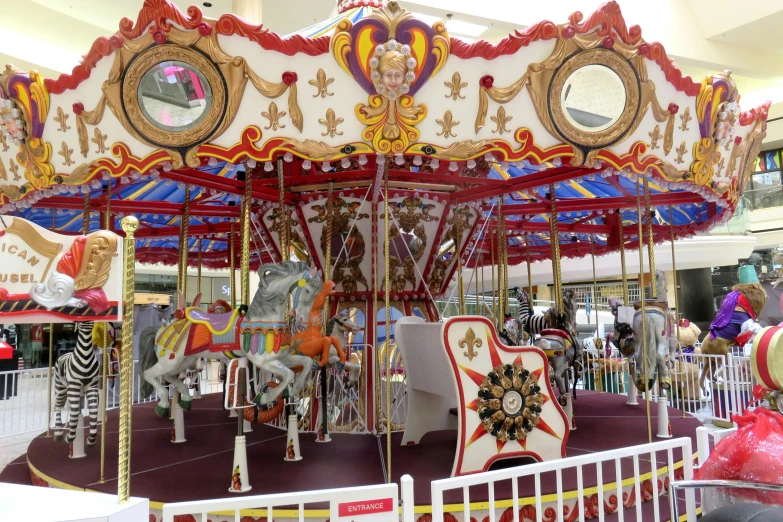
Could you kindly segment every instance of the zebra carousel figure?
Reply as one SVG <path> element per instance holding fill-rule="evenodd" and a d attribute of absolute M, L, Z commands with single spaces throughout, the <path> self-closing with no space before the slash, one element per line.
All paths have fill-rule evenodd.
<path fill-rule="evenodd" d="M 61 414 L 65 407 L 68 414 L 68 434 L 64 437 L 67 443 L 72 444 L 76 438 L 78 422 L 81 408 L 81 401 L 83 394 L 88 407 L 90 422 L 89 434 L 86 443 L 89 448 L 96 443 L 98 418 L 100 375 L 100 362 L 93 348 L 93 342 L 92 331 L 94 326 L 93 322 L 76 322 L 77 340 L 75 350 L 58 358 L 54 367 L 55 415 L 55 429 L 54 436 L 55 440 L 63 440 L 63 429 Z"/>

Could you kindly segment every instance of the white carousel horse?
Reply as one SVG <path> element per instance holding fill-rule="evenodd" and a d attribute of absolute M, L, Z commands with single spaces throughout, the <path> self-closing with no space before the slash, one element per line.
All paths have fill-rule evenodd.
<path fill-rule="evenodd" d="M 324 285 L 320 274 L 303 262 L 285 261 L 261 266 L 258 272 L 260 279 L 258 290 L 245 315 L 240 316 L 240 306 L 229 314 L 208 314 L 197 308 L 192 307 L 185 309 L 183 317 L 160 329 L 154 337 L 143 335 L 140 341 L 141 360 L 144 379 L 157 390 L 159 399 L 155 412 L 161 416 L 168 416 L 169 406 L 168 394 L 160 378 L 176 387 L 181 393 L 180 406 L 187 411 L 191 406 L 191 399 L 186 384 L 179 379 L 180 372 L 193 367 L 199 358 L 207 356 L 221 361 L 245 356 L 255 366 L 276 376 L 280 382 L 276 388 L 263 388 L 253 401 L 260 406 L 272 403 L 293 383 L 293 393 L 298 393 L 307 381 L 308 372 L 302 371 L 297 377 L 291 367 L 310 368 L 311 357 L 292 354 L 287 343 L 292 330 L 300 330 L 310 314 L 314 299 Z M 286 316 L 288 297 L 293 294 L 294 298 L 291 322 Z"/>
<path fill-rule="evenodd" d="M 563 296 L 563 312 L 559 320 L 553 309 L 548 310 L 546 314 L 549 328 L 545 328 L 540 331 L 541 338 L 534 344 L 544 351 L 549 361 L 555 383 L 560 393 L 560 400 L 561 404 L 565 403 L 570 381 L 568 370 L 572 365 L 575 371 L 573 388 L 581 375 L 582 353 L 583 349 L 581 341 L 576 334 L 576 317 L 577 305 L 573 290 L 565 290 Z"/>
<path fill-rule="evenodd" d="M 635 313 L 633 322 L 634 342 L 635 377 L 636 385 L 639 391 L 645 391 L 653 386 L 657 376 L 661 388 L 667 390 L 671 388 L 668 364 L 675 348 L 669 341 L 674 324 L 674 319 L 669 312 L 666 299 L 667 293 L 667 287 L 663 271 L 656 271 L 657 302 L 648 301 L 638 303 L 639 308 L 644 305 L 645 325 L 647 336 L 646 353 L 644 349 L 642 330 L 642 313 L 640 309 Z"/>

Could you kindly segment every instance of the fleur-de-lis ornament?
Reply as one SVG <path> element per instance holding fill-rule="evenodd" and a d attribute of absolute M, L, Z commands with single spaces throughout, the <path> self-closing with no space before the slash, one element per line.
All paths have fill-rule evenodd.
<path fill-rule="evenodd" d="M 18 172 L 18 166 L 11 158 L 10 163 L 10 170 L 13 174 L 13 181 L 20 181 L 21 177 Z"/>
<path fill-rule="evenodd" d="M 717 169 L 715 173 L 715 177 L 717 178 L 721 178 L 721 173 L 725 165 L 725 158 L 721 158 L 718 164 L 717 165 Z"/>
<path fill-rule="evenodd" d="M 7 180 L 7 174 L 2 160 L 0 160 L 0 180 L 8 181 Z"/>
<path fill-rule="evenodd" d="M 442 131 L 436 134 L 439 136 L 443 136 L 445 138 L 454 137 L 458 136 L 453 132 L 453 128 L 457 126 L 460 122 L 456 120 L 453 120 L 453 116 L 450 110 L 444 114 L 443 120 L 437 118 L 436 123 L 442 126 Z"/>
<path fill-rule="evenodd" d="M 501 135 L 505 132 L 512 132 L 506 128 L 506 124 L 513 118 L 510 116 L 506 116 L 505 110 L 502 106 L 498 108 L 497 115 L 489 118 L 498 126 L 491 132 L 495 132 Z"/>
<path fill-rule="evenodd" d="M 686 142 L 682 141 L 680 145 L 675 151 L 677 154 L 677 156 L 675 160 L 676 163 L 680 164 L 684 163 L 683 155 L 687 152 Z"/>
<path fill-rule="evenodd" d="M 344 119 L 342 118 L 337 118 L 333 109 L 329 108 L 326 114 L 326 119 L 319 119 L 318 122 L 326 127 L 326 131 L 320 134 L 323 136 L 335 137 L 335 135 L 343 135 L 343 132 L 337 130 L 337 125 L 343 123 Z"/>
<path fill-rule="evenodd" d="M 661 138 L 660 126 L 656 125 L 653 131 L 648 133 L 651 139 L 650 146 L 651 150 L 659 148 L 658 140 Z"/>
<path fill-rule="evenodd" d="M 0 144 L 2 144 L 3 148 L 3 152 L 8 151 L 9 147 L 8 148 L 7 141 L 5 135 L 5 133 L 1 132 L 0 133 Z"/>
<path fill-rule="evenodd" d="M 681 122 L 681 126 L 680 124 L 679 128 L 684 131 L 688 131 L 689 130 L 688 126 L 688 122 L 692 119 L 690 115 L 690 108 L 686 107 L 684 111 L 680 116 Z"/>
<path fill-rule="evenodd" d="M 102 154 L 106 152 L 107 148 L 106 143 L 108 136 L 102 133 L 99 128 L 96 127 L 94 131 L 94 138 L 90 140 L 97 145 L 98 149 L 96 153 Z"/>
<path fill-rule="evenodd" d="M 314 98 L 319 96 L 323 98 L 327 96 L 332 96 L 335 94 L 332 92 L 328 92 L 328 86 L 334 82 L 334 78 L 327 78 L 326 74 L 324 70 L 319 68 L 315 80 L 311 80 L 307 83 L 311 84 L 319 90 L 313 96 Z"/>
<path fill-rule="evenodd" d="M 278 111 L 277 105 L 271 101 L 268 112 L 262 112 L 261 115 L 269 120 L 269 125 L 263 128 L 267 130 L 271 129 L 274 130 L 278 130 L 278 128 L 285 128 L 285 125 L 280 123 L 279 120 L 281 117 L 286 115 L 286 111 Z"/>
<path fill-rule="evenodd" d="M 70 149 L 67 145 L 63 140 L 61 150 L 57 153 L 64 158 L 63 166 L 70 166 L 74 163 L 71 158 L 74 149 Z"/>
<path fill-rule="evenodd" d="M 466 97 L 461 95 L 461 89 L 468 86 L 468 82 L 461 82 L 461 77 L 459 73 L 455 72 L 452 77 L 451 82 L 447 81 L 443 84 L 452 91 L 444 96 L 447 98 L 451 97 L 455 102 L 458 98 L 463 99 Z"/>
<path fill-rule="evenodd" d="M 69 115 L 64 112 L 61 107 L 57 107 L 57 116 L 54 117 L 54 121 L 56 121 L 59 125 L 58 131 L 65 132 L 71 128 L 71 127 L 67 125 L 67 120 Z"/>
<path fill-rule="evenodd" d="M 472 328 L 468 328 L 466 333 L 466 337 L 459 340 L 457 345 L 461 348 L 465 348 L 468 350 L 462 353 L 471 361 L 471 360 L 479 354 L 475 350 L 483 345 L 483 340 L 476 338 L 475 333 Z"/>

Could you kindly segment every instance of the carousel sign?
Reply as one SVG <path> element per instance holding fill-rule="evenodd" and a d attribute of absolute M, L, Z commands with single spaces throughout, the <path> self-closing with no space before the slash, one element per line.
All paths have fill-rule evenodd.
<path fill-rule="evenodd" d="M 116 321 L 121 314 L 122 260 L 119 236 L 107 231 L 99 231 L 83 236 L 68 236 L 51 232 L 21 218 L 5 216 L 0 223 L 0 316 L 7 317 L 16 323 L 65 322 L 92 320 Z"/>

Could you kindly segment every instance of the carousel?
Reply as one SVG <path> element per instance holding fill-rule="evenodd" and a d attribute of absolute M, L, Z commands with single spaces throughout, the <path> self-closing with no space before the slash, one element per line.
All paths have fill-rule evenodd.
<path fill-rule="evenodd" d="M 148 498 L 155 518 L 164 503 L 248 494 L 278 493 L 399 481 L 404 473 L 416 477 L 416 514 L 432 513 L 429 481 L 533 460 L 545 461 L 650 442 L 656 437 L 694 436 L 700 421 L 665 406 L 670 385 L 668 336 L 675 336 L 677 302 L 667 303 L 665 281 L 655 267 L 653 245 L 702 233 L 732 217 L 764 137 L 768 106 L 743 109 L 730 71 L 696 81 L 681 74 L 660 43 L 644 41 L 639 25 L 627 25 L 615 1 L 559 22 L 543 21 L 493 44 L 452 39 L 443 23 L 424 24 L 392 0 L 341 1 L 339 18 L 286 38 L 229 14 L 210 20 L 195 6 L 183 12 L 166 0 L 146 0 L 136 19 L 124 18 L 114 36 L 98 38 L 72 73 L 51 79 L 7 65 L 0 76 L 0 250 L 20 275 L 0 279 L 0 313 L 18 322 L 77 321 L 81 348 L 68 361 L 54 360 L 49 429 L 32 442 L 26 457 L 34 484 Z M 582 374 L 582 341 L 576 333 L 576 299 L 562 284 L 561 258 L 595 258 L 618 250 L 622 254 L 615 330 L 621 350 L 632 362 L 629 397 L 575 389 Z M 138 336 L 139 376 L 132 373 L 134 262 L 177 265 L 179 298 L 172 322 Z M 508 265 L 552 260 L 555 304 L 545 315 L 509 313 Z M 583 479 L 589 488 L 602 483 L 610 510 L 657 501 L 647 489 L 636 499 L 630 479 L 641 472 L 649 485 L 654 470 L 647 461 Z M 102 406 L 110 349 L 96 356 L 91 344 L 107 345 L 92 323 L 121 322 L 120 371 L 121 407 L 107 412 Z M 207 312 L 187 289 L 187 268 L 204 268 L 229 269 L 231 298 Z M 225 393 L 195 395 L 183 377 L 206 360 L 226 365 Z M 575 514 L 576 484 L 562 492 L 541 483 L 546 518 L 560 504 Z M 486 510 L 487 491 L 450 497 L 446 511 Z M 638 304 L 628 300 L 628 277 L 644 281 L 648 291 Z M 459 315 L 445 318 L 435 302 L 457 297 Z M 626 274 L 625 250 L 638 252 L 642 273 Z M 483 303 L 482 316 L 465 315 L 468 293 Z M 132 403 L 134 377 L 151 403 Z M 304 517 L 326 521 L 329 511 L 309 510 Z M 520 497 L 535 497 L 533 485 L 520 482 Z M 675 455 L 675 469 L 692 455 Z M 78 411 L 87 407 L 89 430 Z M 297 518 L 296 510 L 274 516 Z"/>

